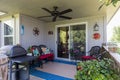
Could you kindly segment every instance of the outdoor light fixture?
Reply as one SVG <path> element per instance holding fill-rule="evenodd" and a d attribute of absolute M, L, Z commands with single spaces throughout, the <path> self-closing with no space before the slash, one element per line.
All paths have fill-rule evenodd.
<path fill-rule="evenodd" d="M 99 25 L 96 23 L 93 27 L 94 31 L 99 31 Z"/>

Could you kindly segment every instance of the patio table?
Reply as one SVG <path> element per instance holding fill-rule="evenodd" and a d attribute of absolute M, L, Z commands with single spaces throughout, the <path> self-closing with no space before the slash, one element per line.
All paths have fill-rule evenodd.
<path fill-rule="evenodd" d="M 6 55 L 0 54 L 0 80 L 8 80 L 8 57 Z"/>

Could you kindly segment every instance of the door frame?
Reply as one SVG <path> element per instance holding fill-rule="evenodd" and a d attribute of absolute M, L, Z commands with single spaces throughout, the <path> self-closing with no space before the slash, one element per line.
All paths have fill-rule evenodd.
<path fill-rule="evenodd" d="M 64 26 L 68 27 L 67 26 L 69 27 L 73 25 L 80 25 L 85 24 L 86 26 L 85 25 L 86 29 L 85 31 L 86 33 L 86 53 L 88 49 L 88 35 L 87 37 L 88 31 L 88 22 L 79 22 L 81 23 L 76 23 L 64 24 L 56 25 L 55 28 L 55 59 L 65 60 L 70 61 L 71 61 L 70 56 L 70 54 L 68 59 L 62 58 L 57 57 L 58 53 L 57 55 L 57 42 L 58 44 L 57 39 L 57 28 L 60 27 L 66 27 Z M 69 33 L 68 33 L 69 35 L 71 34 Z M 70 44 L 70 39 L 69 42 Z M 70 28 L 69 29 L 70 31 Z M 85 53 L 85 55 L 86 55 L 86 54 Z"/>

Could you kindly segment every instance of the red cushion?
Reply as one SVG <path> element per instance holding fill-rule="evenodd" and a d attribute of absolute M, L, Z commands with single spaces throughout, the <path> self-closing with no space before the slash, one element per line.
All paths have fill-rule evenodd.
<path fill-rule="evenodd" d="M 38 57 L 40 58 L 38 59 L 42 60 L 47 58 L 47 56 L 46 55 L 42 55 Z"/>
<path fill-rule="evenodd" d="M 40 55 L 39 58 L 41 60 L 48 59 L 49 60 L 53 60 L 54 56 L 54 54 L 50 53 L 48 54 Z"/>
<path fill-rule="evenodd" d="M 89 56 L 82 56 L 82 59 L 85 60 L 96 59 L 95 57 Z"/>
<path fill-rule="evenodd" d="M 92 57 L 91 56 L 82 56 L 83 59 L 87 59 Z"/>

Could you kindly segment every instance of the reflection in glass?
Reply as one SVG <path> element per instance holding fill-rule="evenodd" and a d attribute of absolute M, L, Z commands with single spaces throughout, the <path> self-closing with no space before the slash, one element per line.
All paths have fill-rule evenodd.
<path fill-rule="evenodd" d="M 13 43 L 13 37 L 5 37 L 4 40 L 4 44 L 7 45 L 12 45 Z"/>
<path fill-rule="evenodd" d="M 13 28 L 10 26 L 4 23 L 4 35 L 12 35 L 13 33 Z"/>
<path fill-rule="evenodd" d="M 85 26 L 87 25 L 84 24 L 80 24 L 82 25 L 74 25 L 70 27 L 70 47 L 72 50 L 76 50 L 80 52 L 79 53 L 75 53 L 74 55 L 74 57 L 77 56 L 78 57 L 79 55 L 79 57 L 83 55 L 85 55 L 86 50 L 85 52 L 86 48 L 86 30 L 85 32 L 86 28 Z M 72 58 L 73 56 L 71 56 L 71 60 Z M 73 59 L 74 59 L 75 58 L 73 58 Z"/>
<path fill-rule="evenodd" d="M 74 25 L 70 26 L 58 27 L 57 30 L 57 57 L 62 58 L 64 58 L 74 60 L 75 58 L 76 57 L 72 54 L 79 54 L 77 55 L 81 56 L 85 55 L 86 49 L 86 26 L 85 24 L 81 24 L 79 25 Z"/>
<path fill-rule="evenodd" d="M 60 27 L 56 30 L 58 30 L 58 50 L 57 48 L 58 57 L 63 58 L 69 58 L 68 47 L 68 42 L 69 34 L 68 36 L 69 27 Z"/>

